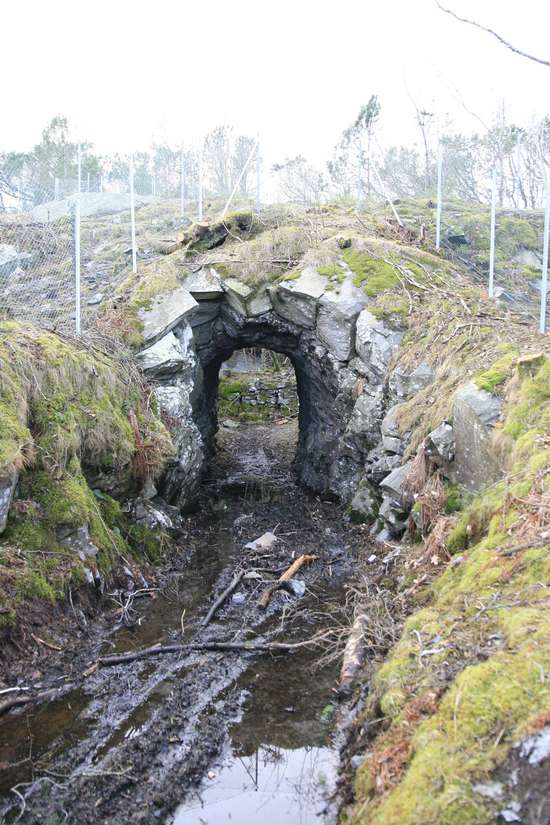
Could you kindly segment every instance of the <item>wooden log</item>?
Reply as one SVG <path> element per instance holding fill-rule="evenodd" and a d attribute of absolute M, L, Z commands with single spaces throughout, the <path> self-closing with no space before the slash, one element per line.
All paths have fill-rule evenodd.
<path fill-rule="evenodd" d="M 260 597 L 257 603 L 261 609 L 266 609 L 273 594 L 276 590 L 280 589 L 281 584 L 291 579 L 294 575 L 304 564 L 312 562 L 320 558 L 316 555 L 301 554 L 279 578 L 278 581 L 273 584 L 269 585 Z"/>
<path fill-rule="evenodd" d="M 229 585 L 216 600 L 201 623 L 204 627 L 208 625 L 217 611 L 224 603 L 236 588 L 242 579 L 245 571 L 243 569 L 236 574 Z"/>
<path fill-rule="evenodd" d="M 151 647 L 123 654 L 115 654 L 99 658 L 98 663 L 102 665 L 112 665 L 130 662 L 152 656 L 173 653 L 187 653 L 195 651 L 229 651 L 252 652 L 290 652 L 296 649 L 313 643 L 311 639 L 295 643 L 263 642 L 256 643 L 252 641 L 234 642 L 213 641 L 168 645 L 155 645 Z"/>
<path fill-rule="evenodd" d="M 367 614 L 363 612 L 359 612 L 356 616 L 349 636 L 344 651 L 343 661 L 340 675 L 338 692 L 341 697 L 348 697 L 351 693 L 353 683 L 362 664 L 363 664 L 365 648 L 365 632 L 368 620 Z"/>

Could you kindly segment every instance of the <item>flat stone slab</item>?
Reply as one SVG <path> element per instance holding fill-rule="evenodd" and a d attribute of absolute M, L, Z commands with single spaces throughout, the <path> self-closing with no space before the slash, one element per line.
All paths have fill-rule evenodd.
<path fill-rule="evenodd" d="M 223 282 L 226 294 L 226 300 L 236 311 L 243 315 L 247 315 L 247 300 L 252 297 L 253 291 L 250 287 L 237 279 L 229 278 Z"/>
<path fill-rule="evenodd" d="M 394 370 L 389 380 L 389 385 L 390 391 L 395 398 L 401 401 L 411 398 L 418 392 L 433 383 L 435 376 L 434 372 L 428 364 L 423 362 L 412 371 L 406 370 L 399 367 Z"/>
<path fill-rule="evenodd" d="M 385 494 L 395 502 L 403 505 L 413 497 L 406 491 L 405 486 L 406 481 L 413 463 L 409 461 L 393 470 L 387 477 L 382 480 L 380 487 Z"/>
<path fill-rule="evenodd" d="M 284 281 L 277 285 L 269 288 L 269 290 L 274 310 L 282 317 L 294 323 L 313 329 L 316 325 L 318 301 L 327 289 L 328 279 L 318 273 L 314 267 L 306 267 L 298 278 L 292 280 Z"/>
<path fill-rule="evenodd" d="M 249 298 L 247 302 L 247 315 L 251 317 L 256 317 L 272 310 L 272 301 L 269 292 L 266 287 L 262 287 Z"/>
<path fill-rule="evenodd" d="M 163 376 L 172 374 L 178 371 L 183 367 L 185 360 L 182 345 L 172 331 L 151 346 L 137 354 L 137 359 L 143 371 L 151 377 Z"/>
<path fill-rule="evenodd" d="M 470 489 L 479 491 L 498 480 L 502 474 L 495 452 L 492 448 L 491 435 L 494 426 L 500 418 L 502 403 L 498 398 L 480 388 L 472 381 L 460 388 L 455 395 L 453 406 L 453 428 L 455 453 L 453 467 L 456 480 Z"/>
<path fill-rule="evenodd" d="M 319 338 L 339 361 L 348 361 L 354 352 L 355 330 L 357 317 L 367 304 L 367 298 L 362 290 L 354 286 L 350 279 L 346 279 L 339 288 L 332 291 L 326 291 L 319 300 L 316 331 Z"/>
<path fill-rule="evenodd" d="M 141 309 L 138 314 L 143 324 L 143 333 L 144 343 L 151 345 L 163 337 L 184 319 L 190 319 L 197 308 L 197 302 L 185 287 L 179 287 L 169 293 L 159 296 L 153 303 L 150 309 Z"/>
<path fill-rule="evenodd" d="M 183 283 L 184 287 L 188 290 L 197 301 L 203 301 L 219 299 L 223 297 L 224 291 L 221 278 L 218 275 L 213 267 L 203 267 L 199 270 L 191 273 L 184 279 Z"/>

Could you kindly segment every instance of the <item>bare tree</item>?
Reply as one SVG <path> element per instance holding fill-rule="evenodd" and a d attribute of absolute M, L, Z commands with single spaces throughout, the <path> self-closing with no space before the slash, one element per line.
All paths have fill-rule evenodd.
<path fill-rule="evenodd" d="M 204 162 L 211 185 L 216 195 L 228 195 L 231 188 L 232 167 L 231 154 L 232 128 L 226 125 L 215 127 L 206 137 L 204 143 Z"/>
<path fill-rule="evenodd" d="M 299 155 L 294 158 L 287 159 L 281 164 L 275 164 L 272 170 L 278 174 L 282 194 L 291 201 L 306 205 L 316 204 L 320 202 L 321 196 L 326 189 L 326 185 L 322 175 L 310 165 L 303 156 Z"/>
<path fill-rule="evenodd" d="M 242 197 L 246 197 L 248 193 L 248 181 L 249 175 L 253 167 L 251 166 L 246 167 L 247 162 L 256 143 L 255 139 L 249 136 L 239 135 L 236 140 L 232 157 L 232 185 L 236 182 L 243 171 L 244 170 L 239 186 L 239 192 Z"/>

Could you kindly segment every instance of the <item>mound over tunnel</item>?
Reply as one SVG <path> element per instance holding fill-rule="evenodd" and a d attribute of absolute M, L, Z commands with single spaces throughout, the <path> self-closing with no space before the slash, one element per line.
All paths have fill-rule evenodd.
<path fill-rule="evenodd" d="M 158 400 L 173 433 L 178 453 L 167 470 L 160 492 L 169 501 L 182 507 L 191 496 L 202 466 L 214 449 L 217 426 L 217 401 L 220 367 L 235 351 L 245 348 L 267 349 L 287 356 L 295 369 L 299 404 L 299 431 L 296 464 L 299 480 L 314 491 L 350 499 L 364 471 L 365 455 L 379 440 L 379 431 L 365 435 L 363 414 L 360 428 L 352 422 L 359 397 L 367 393 L 368 404 L 380 419 L 383 401 L 378 379 L 373 373 L 371 382 L 357 351 L 358 319 L 367 304 L 364 293 L 353 285 L 351 273 L 335 287 L 314 269 L 302 271 L 301 276 L 255 290 L 233 279 L 222 280 L 212 268 L 204 268 L 186 278 L 183 286 L 157 301 L 142 314 L 146 347 L 139 356 L 143 369 L 154 386 Z M 382 326 L 367 312 L 370 332 Z"/>

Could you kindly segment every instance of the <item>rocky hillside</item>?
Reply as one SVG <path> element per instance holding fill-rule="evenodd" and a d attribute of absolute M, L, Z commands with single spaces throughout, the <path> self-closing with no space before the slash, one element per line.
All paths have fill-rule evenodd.
<path fill-rule="evenodd" d="M 167 517 L 192 506 L 205 462 L 215 445 L 219 368 L 234 350 L 252 346 L 286 354 L 294 366 L 300 404 L 297 473 L 305 486 L 346 503 L 348 518 L 363 523 L 377 545 L 371 577 L 388 594 L 384 612 L 393 619 L 392 643 L 366 652 L 356 684 L 359 710 L 348 747 L 350 789 L 342 818 L 347 823 L 495 823 L 507 811 L 533 811 L 538 798 L 527 792 L 538 780 L 548 735 L 550 630 L 548 610 L 550 364 L 547 342 L 506 296 L 493 302 L 466 267 L 432 249 L 418 225 L 401 228 L 377 216 L 328 207 L 314 212 L 275 209 L 259 217 L 245 211 L 190 226 L 158 255 L 121 282 L 98 316 L 98 332 L 117 356 L 7 321 L 0 329 L 3 434 L 1 443 L 1 622 L 13 623 L 25 601 L 62 598 L 72 582 L 84 582 L 141 546 L 155 553 L 144 526 L 151 496 Z M 359 609 L 364 628 L 380 621 L 380 601 L 368 599 Z M 127 517 L 136 514 L 136 496 L 142 528 Z"/>

